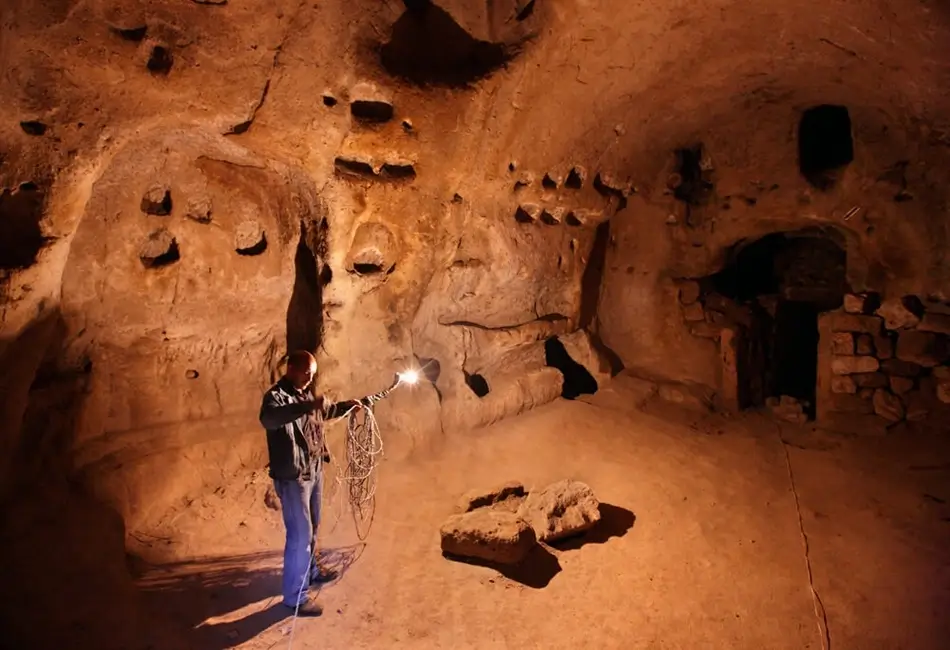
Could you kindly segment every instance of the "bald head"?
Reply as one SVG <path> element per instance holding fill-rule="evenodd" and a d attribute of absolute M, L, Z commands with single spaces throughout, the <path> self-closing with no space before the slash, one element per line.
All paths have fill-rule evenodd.
<path fill-rule="evenodd" d="M 288 363 L 286 375 L 293 385 L 299 390 L 304 390 L 310 385 L 317 371 L 317 364 L 315 359 L 311 353 L 305 350 L 298 350 L 291 353 L 288 357 Z"/>

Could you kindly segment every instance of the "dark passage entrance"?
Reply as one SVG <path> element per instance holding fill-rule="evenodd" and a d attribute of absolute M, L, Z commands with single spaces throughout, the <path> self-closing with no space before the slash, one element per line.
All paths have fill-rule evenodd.
<path fill-rule="evenodd" d="M 562 342 L 556 336 L 546 340 L 545 347 L 546 364 L 551 367 L 557 368 L 563 375 L 562 397 L 569 399 L 574 399 L 583 394 L 592 394 L 596 392 L 598 387 L 596 380 L 584 366 L 572 359 Z"/>
<path fill-rule="evenodd" d="M 730 264 L 720 272 L 702 281 L 704 293 L 718 293 L 746 306 L 752 314 L 751 323 L 742 331 L 737 357 L 738 395 L 741 408 L 763 407 L 767 398 L 785 395 L 799 400 L 807 416 L 814 418 L 818 344 L 818 317 L 820 313 L 840 307 L 847 291 L 845 250 L 836 232 L 817 229 L 772 234 L 750 243 L 740 243 L 732 253 Z"/>

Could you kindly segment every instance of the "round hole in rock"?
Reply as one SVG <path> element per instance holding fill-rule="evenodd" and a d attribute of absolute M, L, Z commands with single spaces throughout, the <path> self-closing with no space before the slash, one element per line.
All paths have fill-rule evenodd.
<path fill-rule="evenodd" d="M 173 65 L 173 57 L 170 49 L 164 46 L 158 45 L 154 45 L 152 49 L 146 65 L 147 69 L 154 74 L 163 75 L 167 75 L 170 71 Z"/>
<path fill-rule="evenodd" d="M 367 263 L 353 263 L 353 269 L 357 274 L 362 276 L 379 274 L 383 272 L 383 269 L 381 265 L 373 263 Z"/>
<path fill-rule="evenodd" d="M 331 284 L 333 275 L 332 270 L 329 264 L 324 264 L 320 272 L 319 277 L 319 282 L 321 286 L 325 286 Z"/>
<path fill-rule="evenodd" d="M 463 371 L 466 383 L 471 390 L 480 398 L 482 398 L 489 394 L 490 390 L 488 382 L 482 375 L 475 373 L 468 373 L 467 371 Z"/>
<path fill-rule="evenodd" d="M 322 98 L 323 104 L 327 107 L 333 107 L 338 104 L 338 100 L 331 95 L 325 94 Z"/>
<path fill-rule="evenodd" d="M 854 157 L 854 146 L 852 136 L 852 126 L 848 110 L 845 106 L 831 105 L 818 105 L 803 112 L 798 129 L 798 156 L 800 173 L 813 186 L 820 190 L 827 190 L 835 185 L 843 168 L 852 162 Z"/>
<path fill-rule="evenodd" d="M 371 123 L 381 123 L 386 122 L 392 119 L 394 114 L 393 106 L 388 102 L 377 100 L 354 100 L 350 106 L 352 116 L 359 121 Z"/>
<path fill-rule="evenodd" d="M 31 120 L 29 121 L 21 121 L 20 126 L 23 131 L 29 135 L 36 136 L 41 136 L 45 134 L 47 130 L 47 125 L 39 121 Z"/>
<path fill-rule="evenodd" d="M 197 379 L 199 376 L 199 372 L 196 370 L 192 369 L 188 369 L 185 374 L 188 379 Z"/>

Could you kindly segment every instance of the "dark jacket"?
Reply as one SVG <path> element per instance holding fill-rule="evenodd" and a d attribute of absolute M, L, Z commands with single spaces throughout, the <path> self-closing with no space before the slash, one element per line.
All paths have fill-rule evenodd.
<path fill-rule="evenodd" d="M 285 376 L 264 394 L 259 420 L 266 431 L 271 478 L 281 480 L 311 479 L 316 477 L 317 465 L 325 450 L 322 426 L 323 421 L 340 418 L 359 404 L 368 407 L 391 392 L 392 388 L 361 399 L 330 403 L 318 398 L 321 406 L 315 406 L 311 395 L 296 389 Z"/>

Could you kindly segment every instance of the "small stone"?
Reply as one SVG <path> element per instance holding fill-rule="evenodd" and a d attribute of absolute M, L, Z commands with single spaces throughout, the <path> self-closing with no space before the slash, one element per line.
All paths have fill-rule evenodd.
<path fill-rule="evenodd" d="M 934 313 L 926 313 L 916 328 L 920 331 L 931 332 L 947 335 L 950 335 L 950 315 Z"/>
<path fill-rule="evenodd" d="M 854 337 L 852 333 L 848 332 L 834 332 L 832 335 L 832 347 L 834 355 L 854 355 Z"/>
<path fill-rule="evenodd" d="M 939 401 L 943 403 L 950 404 L 950 381 L 945 383 L 939 383 L 936 388 L 936 396 Z"/>
<path fill-rule="evenodd" d="M 891 422 L 898 422 L 904 419 L 905 411 L 902 403 L 899 397 L 884 389 L 877 389 L 872 399 L 875 414 Z"/>
<path fill-rule="evenodd" d="M 879 369 L 880 365 L 876 358 L 867 356 L 833 356 L 831 365 L 833 374 L 844 375 L 875 372 Z"/>
<path fill-rule="evenodd" d="M 679 283 L 679 299 L 681 304 L 686 305 L 690 305 L 696 302 L 700 296 L 700 287 L 699 282 L 688 280 Z"/>
<path fill-rule="evenodd" d="M 850 375 L 858 387 L 865 388 L 880 388 L 888 385 L 888 377 L 884 374 L 880 372 L 873 372 L 875 373 L 855 374 Z"/>
<path fill-rule="evenodd" d="M 688 322 L 699 322 L 705 320 L 705 313 L 702 305 L 697 302 L 692 303 L 683 307 L 683 313 L 684 319 Z"/>
<path fill-rule="evenodd" d="M 179 252 L 176 239 L 169 231 L 163 228 L 151 233 L 140 247 L 139 257 L 144 266 L 148 268 L 160 267 L 179 260 Z"/>
<path fill-rule="evenodd" d="M 907 377 L 916 377 L 922 372 L 922 368 L 917 364 L 897 359 L 888 359 L 880 362 L 881 368 L 886 374 Z"/>
<path fill-rule="evenodd" d="M 876 355 L 879 359 L 889 359 L 893 357 L 894 351 L 894 344 L 892 339 L 888 336 L 881 335 L 874 337 L 874 347 Z"/>
<path fill-rule="evenodd" d="M 874 345 L 872 336 L 868 334 L 862 334 L 856 337 L 855 344 L 856 354 L 861 355 L 873 355 L 875 351 L 874 349 Z"/>
<path fill-rule="evenodd" d="M 469 512 L 478 508 L 492 505 L 513 498 L 524 497 L 526 493 L 524 485 L 517 481 L 510 481 L 493 488 L 469 491 L 458 501 L 457 512 L 462 513 Z"/>
<path fill-rule="evenodd" d="M 207 196 L 190 197 L 186 205 L 185 216 L 190 219 L 200 223 L 206 224 L 211 222 L 212 218 L 212 207 L 211 198 Z"/>
<path fill-rule="evenodd" d="M 932 367 L 942 364 L 950 358 L 950 347 L 946 338 L 940 335 L 931 332 L 911 331 L 902 331 L 899 335 L 896 350 L 896 357 L 900 360 L 912 362 L 924 367 Z"/>
<path fill-rule="evenodd" d="M 264 252 L 266 248 L 266 235 L 261 225 L 257 220 L 249 219 L 240 223 L 236 229 L 235 238 L 235 251 L 242 255 L 256 255 Z"/>
<path fill-rule="evenodd" d="M 531 526 L 515 513 L 499 511 L 491 508 L 479 508 L 470 512 L 450 516 L 443 524 L 440 530 L 442 551 L 448 554 L 479 559 L 504 564 L 517 564 L 524 559 L 537 542 L 535 533 Z"/>
<path fill-rule="evenodd" d="M 889 382 L 890 388 L 893 393 L 897 395 L 902 395 L 910 391 L 914 388 L 914 379 L 905 377 L 891 376 Z"/>
<path fill-rule="evenodd" d="M 562 480 L 537 491 L 530 492 L 523 503 L 519 512 L 520 516 L 531 525 L 539 541 L 550 543 L 588 530 L 600 521 L 599 503 L 589 486 L 581 482 L 569 480 Z"/>
<path fill-rule="evenodd" d="M 842 376 L 833 376 L 831 382 L 831 389 L 833 393 L 844 394 L 855 394 L 857 391 L 857 386 L 851 375 L 844 375 Z"/>
<path fill-rule="evenodd" d="M 923 306 L 920 301 L 911 296 L 900 298 L 889 298 L 883 301 L 881 305 L 874 313 L 884 318 L 886 328 L 892 330 L 905 329 L 914 327 L 920 322 L 920 318 L 923 313 Z"/>
<path fill-rule="evenodd" d="M 165 185 L 156 184 L 149 187 L 142 198 L 140 206 L 141 211 L 147 214 L 159 216 L 165 216 L 170 214 L 172 207 L 171 193 L 169 188 Z"/>
<path fill-rule="evenodd" d="M 867 333 L 875 335 L 879 334 L 883 325 L 883 321 L 880 317 L 868 315 L 858 315 L 842 313 L 835 313 L 832 322 L 832 331 L 839 332 L 852 332 Z"/>
<path fill-rule="evenodd" d="M 808 420 L 802 403 L 794 397 L 783 395 L 778 400 L 772 399 L 771 401 L 767 400 L 767 404 L 774 415 L 780 419 L 795 424 L 803 424 Z"/>
<path fill-rule="evenodd" d="M 843 305 L 845 312 L 852 314 L 863 314 L 865 310 L 866 296 L 854 294 L 845 294 Z"/>

